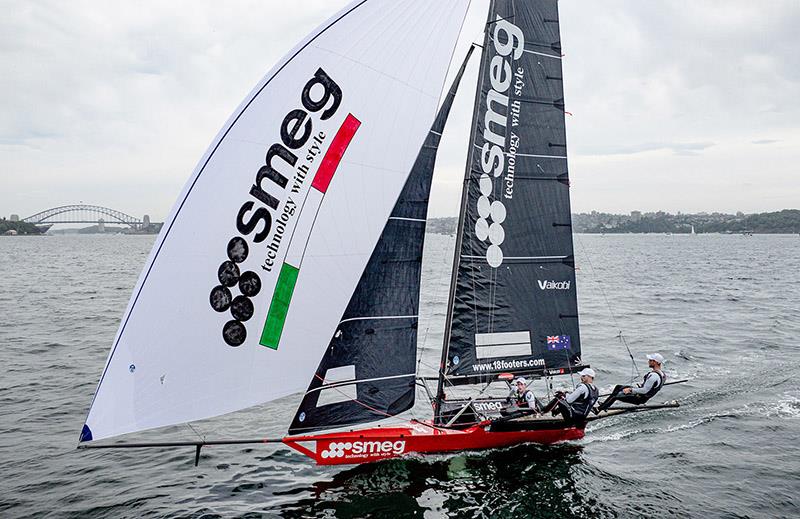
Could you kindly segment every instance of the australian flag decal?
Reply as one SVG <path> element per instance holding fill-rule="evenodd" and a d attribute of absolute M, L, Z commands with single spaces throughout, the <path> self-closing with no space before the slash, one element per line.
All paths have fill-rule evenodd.
<path fill-rule="evenodd" d="M 547 336 L 547 350 L 552 351 L 565 350 L 570 349 L 571 345 L 571 340 L 569 335 L 558 335 L 556 336 Z"/>

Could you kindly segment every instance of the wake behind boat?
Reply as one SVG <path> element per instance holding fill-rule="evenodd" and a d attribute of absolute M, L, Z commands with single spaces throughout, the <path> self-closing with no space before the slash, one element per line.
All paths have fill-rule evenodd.
<path fill-rule="evenodd" d="M 200 162 L 162 230 L 122 321 L 81 435 L 81 446 L 118 448 L 193 445 L 197 449 L 210 444 L 284 443 L 322 464 L 359 463 L 415 453 L 449 452 L 500 447 L 526 442 L 547 444 L 582 438 L 588 421 L 625 413 L 675 407 L 677 403 L 619 408 L 570 421 L 527 410 L 504 416 L 503 396 L 486 396 L 518 375 L 545 382 L 551 389 L 553 377 L 573 376 L 584 368 L 578 316 L 570 208 L 559 22 L 556 0 L 492 0 L 485 29 L 457 233 L 442 354 L 435 389 L 416 373 L 421 262 L 431 184 L 439 142 L 473 48 L 467 54 L 437 113 L 437 102 L 468 2 L 358 0 L 321 26 L 267 75 L 236 112 Z M 231 412 L 299 392 L 304 394 L 285 438 L 104 445 L 93 441 Z M 364 424 L 396 417 L 413 408 L 419 386 L 427 392 L 434 415 L 430 419 L 364 428 Z"/>

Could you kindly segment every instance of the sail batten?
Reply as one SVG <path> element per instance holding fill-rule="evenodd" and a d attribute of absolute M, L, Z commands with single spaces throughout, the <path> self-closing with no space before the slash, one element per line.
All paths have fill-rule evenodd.
<path fill-rule="evenodd" d="M 580 365 L 580 348 L 570 210 L 564 109 L 557 0 L 526 2 L 493 0 L 489 9 L 460 214 L 437 401 L 444 400 L 444 383 L 474 383 L 508 371 L 521 374 L 548 374 Z"/>

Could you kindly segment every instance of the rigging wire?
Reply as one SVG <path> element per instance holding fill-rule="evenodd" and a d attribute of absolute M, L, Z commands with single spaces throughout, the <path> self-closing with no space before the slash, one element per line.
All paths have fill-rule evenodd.
<path fill-rule="evenodd" d="M 187 422 L 186 424 L 191 430 L 195 434 L 199 437 L 201 441 L 205 442 L 207 440 L 206 439 L 205 435 L 201 435 L 192 425 L 191 423 Z"/>
<path fill-rule="evenodd" d="M 638 368 L 621 327 L 608 299 L 607 295 L 602 283 L 597 278 L 590 256 L 578 234 L 574 234 L 580 246 L 590 268 L 591 279 L 599 286 L 600 290 L 618 333 L 616 337 L 626 349 L 631 361 L 632 366 L 631 373 L 631 382 L 640 375 Z M 636 374 L 634 377 L 634 370 Z"/>

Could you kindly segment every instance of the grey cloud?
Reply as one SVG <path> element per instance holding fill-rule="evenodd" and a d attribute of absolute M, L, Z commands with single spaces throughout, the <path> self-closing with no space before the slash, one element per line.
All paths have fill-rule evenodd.
<path fill-rule="evenodd" d="M 10 3 L 0 19 L 0 96 L 5 100 L 0 109 L 0 209 L 26 214 L 81 198 L 129 212 L 163 217 L 200 156 L 234 108 L 270 67 L 318 24 L 344 6 L 346 0 L 299 0 L 291 5 L 274 2 L 147 1 L 142 3 L 65 2 L 46 1 Z M 664 167 L 664 162 L 688 155 L 707 183 L 726 187 L 757 180 L 763 171 L 744 163 L 768 164 L 775 181 L 762 189 L 800 198 L 793 166 L 800 158 L 791 147 L 750 146 L 743 160 L 727 163 L 721 153 L 702 153 L 713 145 L 735 150 L 736 143 L 796 142 L 800 135 L 800 32 L 800 0 L 702 0 L 609 0 L 602 2 L 560 0 L 566 108 L 576 115 L 567 120 L 570 151 L 582 156 L 635 156 L 636 165 L 615 164 L 603 181 L 620 182 L 613 194 L 575 192 L 591 205 L 574 205 L 575 210 L 631 210 L 626 204 L 643 196 L 628 180 Z M 461 185 L 474 87 L 464 86 L 445 132 L 445 145 L 438 162 L 452 185 Z M 738 189 L 703 195 L 708 211 L 721 207 L 751 207 L 754 197 Z M 684 195 L 670 186 L 662 188 L 646 210 L 677 209 Z M 571 171 L 578 187 L 593 173 L 576 162 Z M 486 20 L 482 12 L 464 33 L 477 39 Z M 488 4 L 473 1 L 474 11 Z"/>
<path fill-rule="evenodd" d="M 578 150 L 579 155 L 597 156 L 620 155 L 632 155 L 647 152 L 663 150 L 667 150 L 672 151 L 675 155 L 690 156 L 695 156 L 707 148 L 714 146 L 714 142 L 695 142 L 691 143 L 646 143 L 626 145 L 599 147 L 585 147 Z"/>

